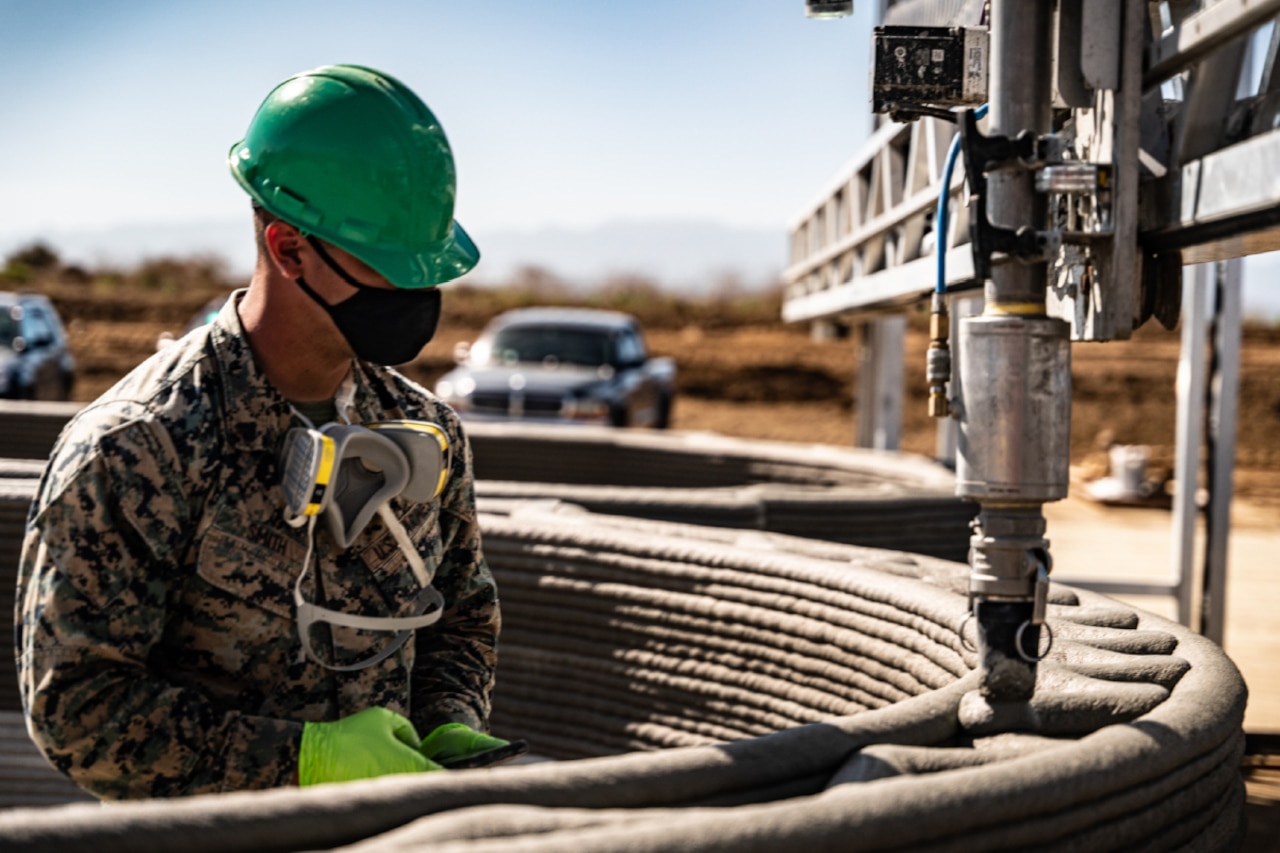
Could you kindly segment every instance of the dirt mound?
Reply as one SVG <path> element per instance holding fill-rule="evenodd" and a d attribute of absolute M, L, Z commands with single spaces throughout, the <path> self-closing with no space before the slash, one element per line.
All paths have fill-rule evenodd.
<path fill-rule="evenodd" d="M 680 367 L 673 427 L 757 438 L 837 444 L 851 444 L 858 368 L 857 345 L 854 340 L 814 341 L 804 328 L 757 320 L 733 327 L 661 323 L 647 331 L 653 354 L 674 357 Z M 1175 387 L 1180 337 L 1149 324 L 1130 341 L 1073 345 L 1072 461 L 1100 475 L 1105 472 L 1107 447 L 1113 443 L 1149 445 L 1154 468 L 1172 465 L 1175 428 Z M 162 331 L 178 332 L 211 295 L 203 288 L 180 293 L 106 291 L 92 285 L 61 285 L 50 292 L 68 324 L 78 369 L 75 397 L 91 400 L 151 354 Z M 1280 504 L 1280 329 L 1250 328 L 1242 352 L 1236 486 L 1239 494 Z M 454 293 L 439 334 L 404 372 L 429 387 L 453 365 L 452 353 L 457 342 L 474 340 L 487 317 L 512 305 L 498 293 L 471 290 Z M 918 317 L 913 317 L 907 335 L 903 449 L 932 455 L 936 441 L 936 423 L 926 415 L 924 370 L 927 339 Z"/>

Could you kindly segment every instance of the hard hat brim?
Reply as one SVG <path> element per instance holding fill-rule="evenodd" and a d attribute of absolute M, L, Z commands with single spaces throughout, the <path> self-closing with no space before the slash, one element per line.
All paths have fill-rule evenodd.
<path fill-rule="evenodd" d="M 280 219 L 296 227 L 305 234 L 313 235 L 350 253 L 374 269 L 396 287 L 404 289 L 420 289 L 440 285 L 456 279 L 472 270 L 480 260 L 480 251 L 468 233 L 454 220 L 449 232 L 442 240 L 411 247 L 375 247 L 349 238 L 320 222 L 308 222 L 309 217 L 298 210 L 288 210 L 281 200 L 292 202 L 297 207 L 296 198 L 272 191 L 247 177 L 241 167 L 242 158 L 239 153 L 244 144 L 243 140 L 230 147 L 228 163 L 234 179 L 258 205 Z"/>

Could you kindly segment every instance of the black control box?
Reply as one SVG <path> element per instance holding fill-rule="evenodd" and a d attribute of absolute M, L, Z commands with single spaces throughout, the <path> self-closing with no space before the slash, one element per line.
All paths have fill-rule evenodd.
<path fill-rule="evenodd" d="M 882 26 L 874 29 L 874 59 L 872 89 L 873 113 L 910 114 L 912 106 L 943 108 L 952 106 L 979 105 L 987 100 L 989 36 L 987 29 L 953 27 Z"/>

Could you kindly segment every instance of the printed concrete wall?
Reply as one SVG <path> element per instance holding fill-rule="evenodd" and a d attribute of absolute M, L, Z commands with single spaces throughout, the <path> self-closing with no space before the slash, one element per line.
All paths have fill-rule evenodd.
<path fill-rule="evenodd" d="M 487 508 L 482 524 L 507 613 L 494 720 L 500 734 L 527 737 L 538 755 L 559 760 L 482 770 L 390 777 L 361 783 L 112 806 L 77 805 L 0 811 L 0 846 L 6 850 L 345 851 L 565 851 L 990 850 L 1221 850 L 1239 837 L 1244 792 L 1239 773 L 1245 691 L 1238 673 L 1218 647 L 1182 627 L 1094 594 L 1054 586 L 1049 611 L 1054 638 L 1032 703 L 994 708 L 979 697 L 970 654 L 956 632 L 966 612 L 965 566 L 934 559 L 774 535 L 602 516 L 546 501 Z"/>

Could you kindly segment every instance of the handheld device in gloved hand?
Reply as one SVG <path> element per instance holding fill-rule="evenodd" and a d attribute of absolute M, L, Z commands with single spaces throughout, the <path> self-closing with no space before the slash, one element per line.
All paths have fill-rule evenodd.
<path fill-rule="evenodd" d="M 411 721 L 384 707 L 373 707 L 333 722 L 309 722 L 304 725 L 298 760 L 298 781 L 300 786 L 378 777 L 392 774 L 420 772 L 444 769 L 419 750 L 419 739 Z"/>
<path fill-rule="evenodd" d="M 528 752 L 528 744 L 525 740 L 508 741 L 476 731 L 461 723 L 447 723 L 436 728 L 422 740 L 419 749 L 423 755 L 447 769 L 464 769 L 486 767 L 518 757 Z"/>

